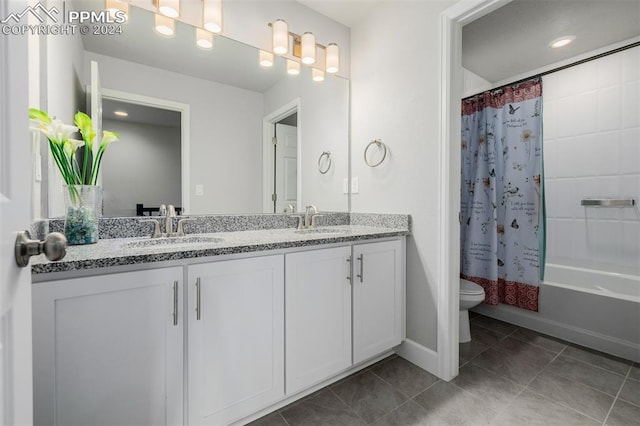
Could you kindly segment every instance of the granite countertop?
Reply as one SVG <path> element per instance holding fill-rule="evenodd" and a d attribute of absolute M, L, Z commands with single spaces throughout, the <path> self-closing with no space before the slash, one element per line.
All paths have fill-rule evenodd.
<path fill-rule="evenodd" d="M 100 239 L 96 244 L 81 246 L 69 246 L 65 257 L 62 261 L 50 262 L 42 255 L 31 258 L 31 262 L 33 275 L 119 266 L 243 253 L 312 246 L 336 243 L 357 241 L 388 237 L 409 235 L 409 228 L 351 225 L 320 226 L 317 231 L 310 233 L 297 233 L 295 228 L 268 229 L 210 233 L 188 234 L 187 238 L 195 241 L 186 243 L 164 244 L 157 239 L 151 241 L 150 237 Z M 149 243 L 154 246 L 144 246 Z"/>

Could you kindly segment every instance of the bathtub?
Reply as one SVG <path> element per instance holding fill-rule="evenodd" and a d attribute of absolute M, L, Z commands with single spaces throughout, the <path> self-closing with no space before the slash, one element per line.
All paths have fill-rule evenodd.
<path fill-rule="evenodd" d="M 547 263 L 544 282 L 540 284 L 539 303 L 539 313 L 528 311 L 503 304 L 492 306 L 482 304 L 473 309 L 475 312 L 585 346 L 640 363 L 640 276 L 619 274 Z"/>

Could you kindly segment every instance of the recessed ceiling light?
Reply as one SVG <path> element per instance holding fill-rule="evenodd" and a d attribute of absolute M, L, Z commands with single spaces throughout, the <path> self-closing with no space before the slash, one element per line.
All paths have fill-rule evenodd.
<path fill-rule="evenodd" d="M 553 40 L 549 43 L 549 47 L 554 48 L 558 48 L 563 47 L 569 44 L 575 40 L 577 36 L 571 35 L 567 36 L 565 36 L 557 38 Z"/>
<path fill-rule="evenodd" d="M 118 111 L 114 111 L 114 115 L 122 117 L 127 117 L 128 115 L 129 114 L 125 111 L 120 111 L 120 110 Z"/>

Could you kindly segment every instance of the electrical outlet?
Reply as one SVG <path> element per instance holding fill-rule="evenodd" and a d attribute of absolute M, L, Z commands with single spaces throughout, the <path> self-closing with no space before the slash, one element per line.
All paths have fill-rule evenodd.
<path fill-rule="evenodd" d="M 200 184 L 196 184 L 198 185 L 195 185 L 195 195 L 198 196 L 203 196 L 204 194 L 204 185 Z"/>

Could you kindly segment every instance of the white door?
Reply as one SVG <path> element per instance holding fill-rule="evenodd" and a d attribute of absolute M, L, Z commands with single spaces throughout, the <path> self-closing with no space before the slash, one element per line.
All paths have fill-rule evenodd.
<path fill-rule="evenodd" d="M 298 211 L 297 204 L 297 127 L 283 124 L 276 124 L 277 147 L 276 150 L 276 162 L 275 181 L 276 185 L 275 192 L 277 194 L 276 213 L 284 212 L 288 205 L 292 205 L 296 211 Z"/>
<path fill-rule="evenodd" d="M 354 270 L 353 275 L 353 338 L 354 364 L 379 354 L 401 343 L 403 336 L 404 321 L 403 308 L 403 281 L 402 244 L 400 240 L 363 244 L 355 245 L 353 249 Z"/>
<path fill-rule="evenodd" d="M 31 289 L 30 268 L 18 268 L 14 256 L 14 244 L 17 232 L 28 229 L 30 220 L 30 173 L 29 160 L 27 40 L 26 36 L 10 35 L 0 35 L 0 321 L 0 424 L 27 425 L 32 423 Z M 28 5 L 24 0 L 0 1 L 0 19 L 4 19 L 11 12 L 21 12 Z"/>
<path fill-rule="evenodd" d="M 351 246 L 314 250 L 286 255 L 286 393 L 290 395 L 324 380 L 345 369 L 351 365 L 351 287 L 349 278 Z"/>
<path fill-rule="evenodd" d="M 284 397 L 284 256 L 277 255 L 216 262 L 188 267 L 188 305 L 188 425 L 227 425 L 269 406 Z"/>
<path fill-rule="evenodd" d="M 34 425 L 175 425 L 183 423 L 183 337 L 184 327 L 182 303 L 183 267 L 175 267 L 37 283 L 33 285 L 34 399 Z"/>

